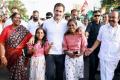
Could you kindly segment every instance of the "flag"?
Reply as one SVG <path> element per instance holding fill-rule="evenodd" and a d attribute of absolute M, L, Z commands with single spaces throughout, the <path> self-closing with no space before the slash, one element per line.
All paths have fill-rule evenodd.
<path fill-rule="evenodd" d="M 81 13 L 82 15 L 86 15 L 86 14 L 88 10 L 88 2 L 85 0 L 81 8 Z"/>

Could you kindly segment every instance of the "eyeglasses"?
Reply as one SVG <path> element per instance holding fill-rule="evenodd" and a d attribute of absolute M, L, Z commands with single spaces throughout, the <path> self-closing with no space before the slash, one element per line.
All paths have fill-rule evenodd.
<path fill-rule="evenodd" d="M 100 15 L 94 15 L 94 17 L 100 17 Z"/>

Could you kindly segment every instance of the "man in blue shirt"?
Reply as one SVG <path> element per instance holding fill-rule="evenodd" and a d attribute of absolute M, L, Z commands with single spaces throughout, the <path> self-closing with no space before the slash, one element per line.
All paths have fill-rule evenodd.
<path fill-rule="evenodd" d="M 86 29 L 86 33 L 85 31 L 87 38 L 88 36 L 88 48 L 92 47 L 92 46 L 97 38 L 98 33 L 101 26 L 100 20 L 100 16 L 101 14 L 99 10 L 97 10 L 93 12 L 94 16 L 93 17 L 93 21 L 89 23 Z M 89 56 L 89 80 L 95 80 L 95 75 L 97 71 L 99 61 L 98 54 L 100 47 L 101 46 L 97 47 L 93 53 Z"/>

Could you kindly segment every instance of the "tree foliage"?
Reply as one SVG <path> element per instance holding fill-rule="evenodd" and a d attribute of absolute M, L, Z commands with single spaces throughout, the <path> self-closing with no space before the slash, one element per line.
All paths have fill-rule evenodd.
<path fill-rule="evenodd" d="M 8 8 L 10 11 L 11 12 L 12 7 L 16 7 L 19 11 L 22 17 L 22 19 L 27 20 L 28 20 L 28 15 L 26 13 L 27 11 L 24 5 L 21 1 L 22 0 L 8 0 Z"/>
<path fill-rule="evenodd" d="M 72 15 L 68 12 L 67 12 L 63 15 L 67 16 L 71 16 Z"/>
<path fill-rule="evenodd" d="M 119 6 L 120 4 L 120 0 L 103 0 L 102 3 L 102 7 L 106 8 L 106 10 L 108 13 L 111 7 L 115 8 Z"/>

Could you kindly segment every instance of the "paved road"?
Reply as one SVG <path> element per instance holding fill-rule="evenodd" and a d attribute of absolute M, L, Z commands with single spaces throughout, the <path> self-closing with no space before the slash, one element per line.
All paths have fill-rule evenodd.
<path fill-rule="evenodd" d="M 0 68 L 0 80 L 8 80 L 8 73 L 6 69 L 4 68 Z"/>
<path fill-rule="evenodd" d="M 3 68 L 0 68 L 0 80 L 8 80 L 8 74 L 7 69 Z M 99 73 L 96 74 L 96 79 L 99 80 L 100 80 L 99 75 Z"/>

